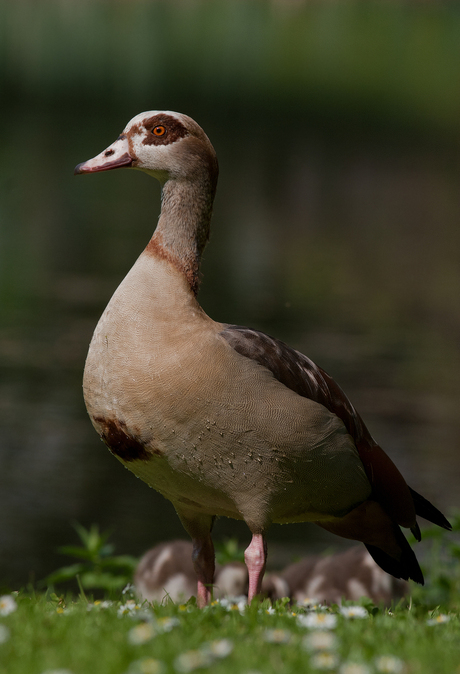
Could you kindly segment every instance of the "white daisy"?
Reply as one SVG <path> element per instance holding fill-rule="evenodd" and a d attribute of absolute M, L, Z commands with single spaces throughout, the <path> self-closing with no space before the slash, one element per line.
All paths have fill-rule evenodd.
<path fill-rule="evenodd" d="M 439 614 L 439 615 L 427 620 L 426 623 L 428 625 L 434 625 L 446 623 L 450 621 L 450 616 L 449 616 L 445 614 Z"/>
<path fill-rule="evenodd" d="M 319 669 L 328 670 L 332 670 L 336 668 L 338 664 L 338 658 L 335 654 L 327 652 L 319 652 L 314 655 L 311 659 L 311 664 L 314 668 Z"/>
<path fill-rule="evenodd" d="M 269 615 L 274 615 L 277 613 L 274 607 L 272 606 L 268 607 L 270 608 L 264 609 L 259 609 L 259 613 L 261 613 L 261 614 L 265 613 Z"/>
<path fill-rule="evenodd" d="M 17 609 L 17 604 L 12 595 L 4 595 L 0 597 L 0 616 L 6 616 L 13 612 Z"/>
<path fill-rule="evenodd" d="M 220 659 L 228 656 L 233 650 L 233 642 L 227 639 L 222 639 L 216 640 L 207 643 L 202 646 L 201 650 L 209 654 L 211 657 Z"/>
<path fill-rule="evenodd" d="M 313 597 L 305 597 L 302 601 L 302 606 L 305 608 L 312 609 L 316 609 L 321 608 L 321 605 L 317 598 Z"/>
<path fill-rule="evenodd" d="M 315 630 L 304 637 L 302 644 L 305 649 L 311 651 L 335 650 L 337 648 L 338 642 L 334 633 L 329 631 L 323 631 Z"/>
<path fill-rule="evenodd" d="M 355 606 L 341 606 L 339 609 L 340 613 L 345 617 L 349 619 L 363 619 L 368 617 L 368 611 L 362 606 L 357 605 Z"/>
<path fill-rule="evenodd" d="M 179 619 L 174 617 L 166 617 L 158 619 L 156 624 L 159 631 L 165 632 L 169 632 L 175 627 L 179 625 L 180 623 Z"/>
<path fill-rule="evenodd" d="M 324 630 L 335 629 L 337 622 L 337 616 L 332 614 L 324 613 L 311 613 L 304 615 L 297 615 L 297 623 L 302 627 L 306 627 L 312 629 L 320 629 Z"/>
<path fill-rule="evenodd" d="M 88 603 L 87 606 L 87 611 L 90 611 L 94 609 L 107 609 L 113 606 L 114 602 L 112 601 L 107 600 L 101 601 L 102 600 L 97 600 L 93 603 Z"/>
<path fill-rule="evenodd" d="M 117 613 L 120 618 L 126 615 L 133 617 L 139 611 L 141 607 L 133 600 L 128 600 L 127 602 L 119 607 Z"/>
<path fill-rule="evenodd" d="M 339 674 L 370 674 L 371 670 L 366 665 L 358 663 L 348 662 L 350 663 L 344 663 L 340 666 L 339 670 Z"/>
<path fill-rule="evenodd" d="M 286 630 L 282 629 L 270 629 L 265 631 L 264 636 L 265 641 L 272 643 L 282 644 L 283 643 L 288 643 L 291 639 L 292 633 Z"/>
<path fill-rule="evenodd" d="M 404 671 L 405 667 L 404 662 L 400 659 L 394 656 L 389 655 L 387 656 L 381 656 L 375 659 L 375 664 L 377 671 L 383 674 L 400 674 Z"/>
<path fill-rule="evenodd" d="M 166 670 L 166 665 L 161 661 L 151 658 L 147 657 L 132 662 L 129 667 L 126 674 L 163 674 Z"/>
<path fill-rule="evenodd" d="M 174 666 L 177 671 L 183 674 L 186 674 L 196 669 L 207 667 L 211 665 L 213 661 L 213 658 L 210 653 L 198 649 L 196 650 L 191 650 L 183 653 L 176 658 L 174 662 Z"/>
<path fill-rule="evenodd" d="M 137 625 L 129 631 L 127 636 L 129 643 L 136 645 L 143 644 L 151 640 L 155 635 L 155 631 L 153 625 L 150 623 L 145 623 L 145 622 Z"/>
<path fill-rule="evenodd" d="M 244 596 L 237 596 L 235 597 L 225 597 L 221 599 L 217 599 L 215 603 L 216 605 L 220 605 L 228 611 L 232 611 L 237 610 L 241 613 L 245 612 L 247 608 L 247 598 Z"/>

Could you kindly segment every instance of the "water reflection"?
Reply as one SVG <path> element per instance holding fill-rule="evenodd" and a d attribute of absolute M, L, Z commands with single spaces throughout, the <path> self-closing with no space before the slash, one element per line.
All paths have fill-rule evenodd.
<path fill-rule="evenodd" d="M 458 298 L 460 294 L 458 168 L 451 162 L 449 149 L 382 143 L 365 138 L 334 142 L 318 129 L 298 129 L 296 137 L 274 144 L 270 127 L 261 123 L 255 137 L 229 138 L 228 129 L 214 120 L 212 137 L 222 166 L 211 241 L 205 255 L 201 303 L 218 320 L 251 325 L 284 339 L 316 360 L 342 384 L 374 432 L 413 486 L 442 508 L 459 507 L 460 437 L 458 372 L 460 363 Z M 49 112 L 43 114 L 33 145 L 27 136 L 7 137 L 2 150 L 10 165 L 2 164 L 1 259 L 2 293 L 0 409 L 1 441 L 0 578 L 15 584 L 27 582 L 30 574 L 42 577 L 63 561 L 50 551 L 74 536 L 68 521 L 98 522 L 102 529 L 113 528 L 117 550 L 137 554 L 161 539 L 184 535 L 171 505 L 123 470 L 99 441 L 88 420 L 81 397 L 81 375 L 90 338 L 103 307 L 151 235 L 159 209 L 159 189 L 152 179 L 136 172 L 123 171 L 73 179 L 73 165 L 99 152 L 127 120 L 114 114 L 96 129 L 76 115 L 69 123 L 79 132 L 69 137 L 68 124 Z M 327 536 L 306 525 L 273 527 L 271 541 L 290 541 L 289 552 Z M 237 531 L 248 540 L 243 524 L 221 521 L 216 526 L 217 536 Z"/>

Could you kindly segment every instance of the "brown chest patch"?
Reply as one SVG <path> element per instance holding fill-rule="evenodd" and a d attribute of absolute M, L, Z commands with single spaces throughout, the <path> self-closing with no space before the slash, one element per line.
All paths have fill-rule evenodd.
<path fill-rule="evenodd" d="M 162 455 L 159 450 L 147 449 L 140 439 L 128 432 L 126 425 L 123 421 L 119 421 L 115 419 L 109 419 L 102 417 L 95 417 L 94 420 L 102 429 L 100 436 L 111 452 L 125 462 L 140 460 L 146 461 L 150 459 L 152 454 Z"/>

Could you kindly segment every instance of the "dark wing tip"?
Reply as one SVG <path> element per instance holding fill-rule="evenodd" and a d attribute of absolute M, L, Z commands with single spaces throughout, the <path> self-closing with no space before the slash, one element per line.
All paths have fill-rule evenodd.
<path fill-rule="evenodd" d="M 425 498 L 409 487 L 417 515 L 447 530 L 451 531 L 452 527 L 450 523 L 442 513 Z"/>
<path fill-rule="evenodd" d="M 396 578 L 407 580 L 411 579 L 424 586 L 424 577 L 415 554 L 399 528 L 395 526 L 395 534 L 401 549 L 401 555 L 399 560 L 391 556 L 378 547 L 371 545 L 366 545 L 367 550 L 374 560 L 383 570 Z"/>
<path fill-rule="evenodd" d="M 420 528 L 417 522 L 410 528 L 410 529 L 415 538 L 418 542 L 420 542 L 422 537 L 421 534 Z"/>

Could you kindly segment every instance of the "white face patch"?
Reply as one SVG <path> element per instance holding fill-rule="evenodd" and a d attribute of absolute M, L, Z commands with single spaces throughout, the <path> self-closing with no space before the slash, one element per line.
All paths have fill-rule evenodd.
<path fill-rule="evenodd" d="M 185 116 L 171 111 L 148 111 L 135 116 L 127 125 L 122 135 L 128 139 L 131 154 L 134 159 L 134 167 L 145 171 L 151 174 L 163 183 L 170 177 L 176 177 L 183 174 L 184 160 L 176 153 L 175 148 L 182 139 L 190 135 L 189 123 L 194 121 Z"/>

